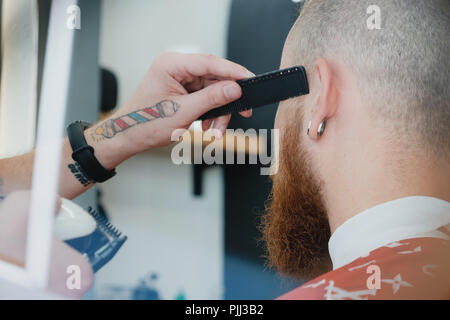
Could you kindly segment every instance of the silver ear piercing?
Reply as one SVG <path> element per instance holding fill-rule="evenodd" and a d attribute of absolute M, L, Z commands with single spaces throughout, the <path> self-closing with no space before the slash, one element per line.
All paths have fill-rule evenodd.
<path fill-rule="evenodd" d="M 312 121 L 310 120 L 308 124 L 307 133 L 308 136 L 309 134 Z"/>
<path fill-rule="evenodd" d="M 326 125 L 326 121 L 328 120 L 324 119 L 320 124 L 318 128 L 318 132 L 317 133 L 318 137 L 321 137 L 323 134 L 325 130 Z"/>

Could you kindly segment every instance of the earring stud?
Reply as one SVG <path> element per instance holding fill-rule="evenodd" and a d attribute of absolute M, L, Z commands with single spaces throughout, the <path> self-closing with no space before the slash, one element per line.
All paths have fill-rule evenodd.
<path fill-rule="evenodd" d="M 308 124 L 307 133 L 308 137 L 309 135 L 310 129 L 312 121 L 310 120 Z"/>
<path fill-rule="evenodd" d="M 326 124 L 326 119 L 324 119 L 320 124 L 318 128 L 318 132 L 317 133 L 320 138 L 323 134 L 325 130 Z"/>

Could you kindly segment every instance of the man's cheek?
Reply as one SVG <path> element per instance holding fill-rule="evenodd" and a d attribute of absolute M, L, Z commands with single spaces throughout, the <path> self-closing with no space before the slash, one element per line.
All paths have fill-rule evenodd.
<path fill-rule="evenodd" d="M 276 156 L 272 157 L 271 163 L 269 171 L 271 176 L 273 176 L 277 174 L 279 169 L 279 159 L 278 155 L 274 155 Z"/>
<path fill-rule="evenodd" d="M 286 112 L 287 106 L 285 102 L 281 102 L 279 105 L 276 115 L 275 120 L 274 127 L 275 129 L 279 129 L 283 128 L 285 124 Z"/>
<path fill-rule="evenodd" d="M 275 118 L 274 127 L 274 129 L 279 129 L 280 127 L 279 112 L 278 110 Z"/>

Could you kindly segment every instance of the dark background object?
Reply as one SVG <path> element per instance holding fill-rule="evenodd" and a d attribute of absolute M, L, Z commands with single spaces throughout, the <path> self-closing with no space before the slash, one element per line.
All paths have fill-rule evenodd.
<path fill-rule="evenodd" d="M 299 285 L 298 282 L 280 278 L 275 272 L 264 269 L 263 248 L 257 243 L 261 235 L 256 229 L 271 187 L 269 176 L 260 176 L 260 165 L 225 165 L 225 246 L 226 256 L 225 275 L 226 299 L 273 299 Z M 267 72 L 279 68 L 284 43 L 290 29 L 298 16 L 300 5 L 288 0 L 234 0 L 231 7 L 228 40 L 228 51 L 227 58 L 244 66 L 256 74 Z M 238 116 L 233 116 L 229 128 L 233 129 L 240 128 L 246 130 L 250 128 L 259 129 L 273 129 L 277 104 L 256 109 L 249 120 Z"/>
<path fill-rule="evenodd" d="M 43 71 L 45 55 L 46 51 L 46 47 L 48 28 L 50 14 L 51 4 L 51 0 L 39 0 L 38 3 L 38 57 L 38 64 L 37 95 L 37 112 L 39 112 L 40 104 L 40 98 L 42 83 Z"/>
<path fill-rule="evenodd" d="M 68 103 L 66 113 L 66 125 L 76 120 L 83 120 L 92 123 L 97 122 L 100 109 L 100 82 L 101 76 L 99 62 L 100 22 L 101 0 L 79 0 L 77 4 L 80 8 L 81 16 L 81 29 L 73 29 L 74 36 L 68 97 Z M 97 194 L 97 186 L 95 186 L 75 199 L 75 202 L 84 208 L 95 205 L 96 210 Z"/>
<path fill-rule="evenodd" d="M 116 108 L 117 104 L 118 94 L 118 80 L 113 72 L 105 68 L 101 68 L 101 112 L 107 112 L 111 111 Z"/>

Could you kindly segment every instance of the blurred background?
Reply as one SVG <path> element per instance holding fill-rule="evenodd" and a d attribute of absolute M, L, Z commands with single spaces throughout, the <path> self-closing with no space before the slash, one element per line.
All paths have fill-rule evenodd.
<path fill-rule="evenodd" d="M 260 165 L 174 165 L 170 158 L 170 148 L 146 151 L 117 167 L 118 174 L 115 178 L 94 188 L 76 200 L 82 207 L 94 206 L 128 236 L 128 241 L 112 261 L 96 274 L 94 286 L 85 299 L 272 299 L 299 285 L 297 281 L 279 276 L 264 266 L 263 249 L 259 242 L 258 223 L 271 187 L 269 177 L 260 175 Z M 164 50 L 191 53 L 210 53 L 240 63 L 256 74 L 278 69 L 285 38 L 298 15 L 302 1 L 282 0 L 79 0 L 81 28 L 75 29 L 66 124 L 76 120 L 94 122 L 115 108 L 120 106 L 130 97 L 155 57 Z M 34 145 L 46 40 L 49 28 L 63 27 L 48 25 L 52 0 L 2 0 L 1 5 L 1 33 L 2 47 L 0 115 L 0 158 L 28 152 Z M 251 120 L 236 116 L 231 120 L 230 128 L 272 129 L 277 105 L 255 110 Z"/>

